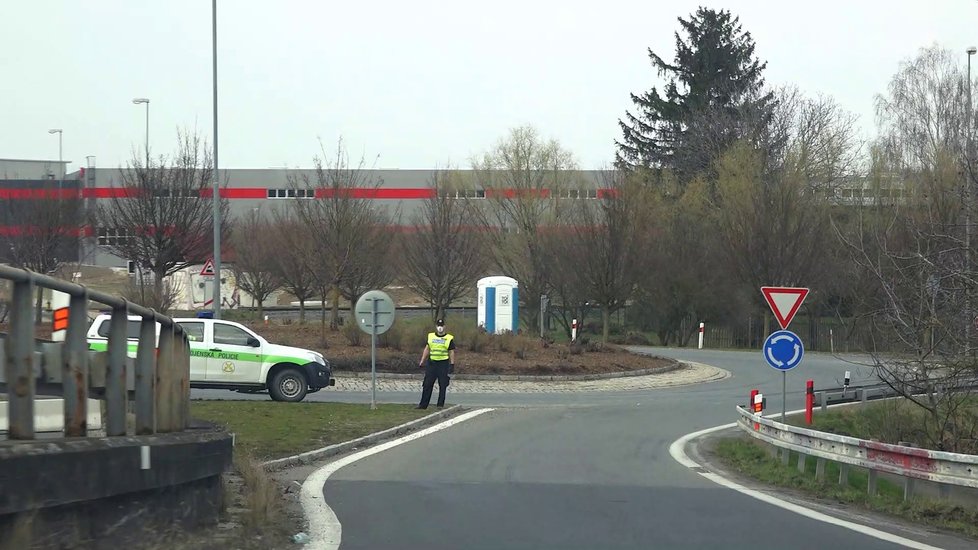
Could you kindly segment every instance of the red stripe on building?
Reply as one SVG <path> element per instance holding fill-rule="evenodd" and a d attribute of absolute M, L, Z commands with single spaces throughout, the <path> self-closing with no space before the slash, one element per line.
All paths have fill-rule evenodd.
<path fill-rule="evenodd" d="M 75 237 L 88 237 L 94 234 L 91 227 L 82 227 L 70 228 L 66 227 L 58 229 L 50 228 L 43 228 L 36 226 L 14 225 L 0 225 L 0 237 L 18 237 L 44 234 L 47 235 L 61 235 Z"/>
<path fill-rule="evenodd" d="M 130 191 L 128 188 L 120 187 L 98 187 L 94 188 L 87 188 L 83 189 L 83 197 L 86 198 L 100 199 L 115 198 L 124 198 L 130 196 Z"/>
<path fill-rule="evenodd" d="M 75 189 L 59 189 L 43 188 L 41 189 L 0 189 L 0 199 L 17 199 L 21 200 L 38 199 L 67 199 L 80 197 L 79 191 Z"/>
<path fill-rule="evenodd" d="M 230 199 L 267 199 L 267 188 L 222 188 L 220 191 L 220 197 Z M 205 189 L 200 192 L 201 198 L 211 198 L 213 194 L 212 189 Z"/>

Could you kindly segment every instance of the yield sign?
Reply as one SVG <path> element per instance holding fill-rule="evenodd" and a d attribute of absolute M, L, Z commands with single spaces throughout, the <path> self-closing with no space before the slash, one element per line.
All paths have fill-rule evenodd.
<path fill-rule="evenodd" d="M 775 315 L 782 329 L 786 329 L 799 309 L 809 292 L 809 288 L 781 287 L 761 287 L 762 292 L 768 304 Z"/>
<path fill-rule="evenodd" d="M 201 276 L 215 276 L 215 269 L 213 259 L 208 259 L 204 265 L 200 273 Z"/>

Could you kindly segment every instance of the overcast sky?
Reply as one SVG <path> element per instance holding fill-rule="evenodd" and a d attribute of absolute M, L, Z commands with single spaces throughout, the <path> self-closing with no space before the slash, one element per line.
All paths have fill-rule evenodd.
<path fill-rule="evenodd" d="M 593 0 L 381 1 L 218 0 L 220 165 L 227 168 L 307 167 L 319 150 L 319 137 L 330 150 L 341 135 L 356 157 L 364 154 L 370 167 L 409 169 L 453 164 L 464 167 L 514 126 L 529 124 L 574 152 L 582 168 L 601 168 L 613 159 L 618 120 L 631 105 L 629 95 L 661 82 L 647 60 L 647 47 L 671 60 L 678 16 L 687 16 L 701 4 L 731 10 L 755 39 L 770 85 L 794 84 L 807 94 L 829 94 L 857 115 L 867 136 L 874 132 L 873 102 L 901 63 L 920 48 L 936 42 L 959 53 L 964 66 L 966 46 L 978 44 L 978 0 L 922 0 L 796 2 L 748 0 L 718 2 Z M 77 168 L 92 154 L 100 167 L 117 167 L 144 145 L 145 107 L 131 104 L 132 97 L 150 97 L 150 143 L 154 154 L 173 151 L 177 127 L 196 128 L 209 139 L 212 135 L 211 8 L 210 0 L 8 0 L 0 12 L 0 158 L 57 159 L 57 137 L 47 129 L 64 128 L 64 158 Z"/>

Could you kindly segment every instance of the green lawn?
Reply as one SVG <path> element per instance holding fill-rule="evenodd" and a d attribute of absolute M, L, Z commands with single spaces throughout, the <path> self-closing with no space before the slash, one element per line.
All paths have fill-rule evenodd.
<path fill-rule="evenodd" d="M 191 413 L 194 418 L 210 421 L 222 425 L 235 434 L 236 450 L 261 460 L 279 458 L 350 440 L 431 414 L 432 410 L 416 410 L 413 405 L 381 404 L 374 411 L 364 404 L 321 403 L 314 402 L 284 403 L 270 401 L 192 401 Z"/>

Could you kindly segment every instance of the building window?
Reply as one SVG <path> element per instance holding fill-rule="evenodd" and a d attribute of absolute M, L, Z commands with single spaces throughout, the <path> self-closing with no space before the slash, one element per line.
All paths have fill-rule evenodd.
<path fill-rule="evenodd" d="M 297 198 L 304 199 L 311 199 L 315 198 L 315 189 L 278 188 L 267 188 L 267 199 L 274 199 Z"/>
<path fill-rule="evenodd" d="M 97 244 L 101 246 L 108 246 L 121 245 L 130 239 L 131 235 L 125 228 L 99 228 L 97 234 Z"/>

